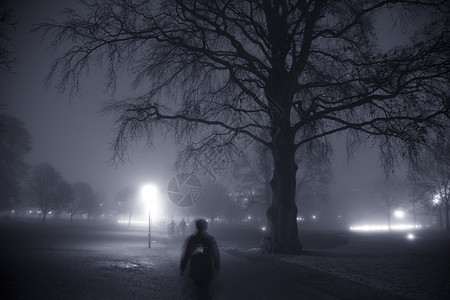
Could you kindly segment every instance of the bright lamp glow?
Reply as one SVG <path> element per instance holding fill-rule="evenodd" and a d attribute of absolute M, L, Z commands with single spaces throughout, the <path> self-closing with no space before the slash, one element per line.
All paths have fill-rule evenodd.
<path fill-rule="evenodd" d="M 145 184 L 141 189 L 141 194 L 144 200 L 146 201 L 150 201 L 154 199 L 157 194 L 158 191 L 156 186 L 149 184 Z"/>
<path fill-rule="evenodd" d="M 158 189 L 155 185 L 149 184 L 147 184 L 141 187 L 141 195 L 142 201 L 146 204 L 147 208 L 151 213 L 154 217 L 158 210 Z"/>
<path fill-rule="evenodd" d="M 405 215 L 405 213 L 401 210 L 395 210 L 393 213 L 396 218 L 403 218 Z"/>

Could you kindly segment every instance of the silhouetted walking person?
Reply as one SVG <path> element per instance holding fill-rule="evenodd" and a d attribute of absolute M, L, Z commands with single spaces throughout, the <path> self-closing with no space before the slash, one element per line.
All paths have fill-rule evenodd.
<path fill-rule="evenodd" d="M 179 224 L 179 231 L 181 236 L 184 236 L 185 234 L 186 229 L 187 225 L 184 219 L 182 219 L 182 220 Z"/>
<path fill-rule="evenodd" d="M 198 219 L 196 222 L 197 233 L 188 237 L 184 254 L 181 259 L 180 268 L 182 276 L 190 260 L 189 272 L 189 276 L 192 280 L 195 287 L 197 298 L 199 300 L 207 300 L 212 299 L 211 283 L 215 277 L 215 273 L 220 269 L 220 253 L 215 238 L 207 233 L 207 222 L 203 219 Z"/>
<path fill-rule="evenodd" d="M 173 219 L 172 219 L 171 223 L 170 223 L 166 226 L 168 226 L 168 235 L 170 236 L 174 236 L 175 234 L 175 227 L 176 225 Z"/>

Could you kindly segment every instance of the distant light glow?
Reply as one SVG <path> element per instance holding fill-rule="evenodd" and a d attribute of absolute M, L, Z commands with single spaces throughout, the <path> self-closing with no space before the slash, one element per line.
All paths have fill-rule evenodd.
<path fill-rule="evenodd" d="M 415 239 L 415 235 L 414 235 L 410 233 L 407 235 L 407 237 L 410 241 L 411 240 Z"/>
<path fill-rule="evenodd" d="M 264 226 L 262 226 L 261 229 L 262 231 L 266 231 L 266 227 Z"/>
<path fill-rule="evenodd" d="M 405 214 L 402 210 L 395 210 L 393 213 L 396 218 L 404 218 Z"/>
<path fill-rule="evenodd" d="M 389 231 L 389 226 L 387 225 L 361 225 L 359 226 L 351 226 L 350 229 L 352 231 L 371 232 L 378 231 Z M 391 226 L 391 230 L 400 231 L 406 230 L 417 229 L 422 227 L 421 225 L 403 224 L 397 224 Z"/>
<path fill-rule="evenodd" d="M 316 215 L 312 215 L 312 219 L 316 219 L 318 217 Z"/>
<path fill-rule="evenodd" d="M 437 195 L 434 195 L 432 202 L 434 205 L 439 205 L 441 203 L 441 199 L 439 195 L 440 194 L 435 194 Z"/>

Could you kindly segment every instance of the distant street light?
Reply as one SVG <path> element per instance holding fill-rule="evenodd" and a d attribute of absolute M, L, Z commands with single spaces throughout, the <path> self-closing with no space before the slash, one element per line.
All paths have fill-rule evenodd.
<path fill-rule="evenodd" d="M 150 184 L 144 185 L 141 189 L 141 196 L 147 205 L 148 207 L 148 247 L 151 248 L 151 203 L 156 200 L 155 199 L 157 194 L 157 190 L 156 186 Z"/>
<path fill-rule="evenodd" d="M 435 194 L 432 200 L 432 204 L 436 206 L 441 204 L 441 196 L 440 198 L 439 194 Z"/>
<path fill-rule="evenodd" d="M 404 217 L 405 215 L 405 213 L 401 210 L 395 210 L 393 213 L 395 217 L 400 218 L 400 219 Z"/>

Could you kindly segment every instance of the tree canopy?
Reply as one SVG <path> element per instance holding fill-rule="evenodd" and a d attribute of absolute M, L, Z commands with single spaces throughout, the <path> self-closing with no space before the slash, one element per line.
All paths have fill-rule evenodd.
<path fill-rule="evenodd" d="M 186 163 L 195 162 L 195 158 L 210 158 L 211 164 L 225 164 L 229 154 L 244 150 L 248 140 L 256 141 L 269 149 L 273 157 L 272 204 L 267 213 L 270 229 L 262 247 L 269 252 L 297 252 L 301 250 L 297 229 L 295 197 L 297 164 L 296 153 L 305 149 L 312 151 L 329 143 L 327 138 L 339 132 L 347 132 L 348 145 L 356 145 L 362 140 L 370 139 L 378 144 L 389 167 L 394 154 L 409 154 L 418 144 L 426 142 L 428 132 L 448 126 L 449 35 L 447 14 L 449 10 L 448 1 L 414 1 L 378 0 L 368 1 L 284 0 L 240 1 L 178 0 L 162 1 L 118 0 L 85 1 L 81 10 L 65 9 L 62 22 L 52 21 L 39 26 L 43 33 L 51 36 L 52 46 L 64 49 L 51 68 L 49 79 L 57 80 L 57 87 L 75 92 L 80 88 L 80 80 L 93 64 L 107 67 L 107 88 L 114 92 L 119 73 L 126 72 L 134 75 L 135 92 L 127 98 L 108 103 L 104 110 L 115 115 L 117 135 L 114 145 L 114 154 L 119 158 L 123 156 L 130 141 L 142 137 L 151 142 L 156 130 L 173 129 L 182 144 L 188 144 L 180 153 Z M 378 46 L 374 24 L 379 13 L 386 9 L 400 11 L 406 19 L 418 11 L 427 11 L 435 22 L 427 22 L 409 40 L 408 44 L 385 51 Z"/>
<path fill-rule="evenodd" d="M 33 168 L 31 175 L 28 182 L 28 191 L 31 198 L 31 202 L 36 204 L 41 210 L 43 216 L 42 223 L 45 224 L 46 216 L 53 211 L 59 209 L 63 208 L 65 203 L 69 202 L 69 198 L 74 196 L 70 185 L 62 177 L 55 169 L 54 167 L 47 163 L 41 163 Z"/>
<path fill-rule="evenodd" d="M 11 9 L 7 8 L 6 1 L 2 0 L 0 2 L 0 70 L 11 72 L 13 66 L 17 61 L 15 55 L 15 50 L 11 40 L 11 31 L 15 29 L 14 26 L 16 23 L 16 19 Z"/>

